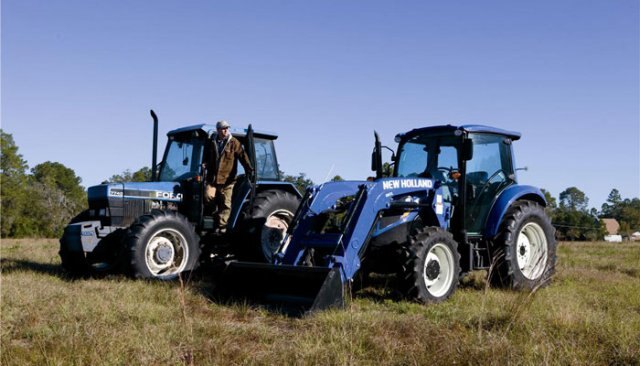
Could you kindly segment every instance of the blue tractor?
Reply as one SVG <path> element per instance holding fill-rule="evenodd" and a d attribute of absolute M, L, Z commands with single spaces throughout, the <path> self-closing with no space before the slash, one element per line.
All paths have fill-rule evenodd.
<path fill-rule="evenodd" d="M 377 135 L 372 156 L 372 170 L 376 171 L 376 177 L 366 181 L 330 182 L 308 189 L 282 243 L 271 264 L 230 262 L 219 286 L 219 293 L 279 306 L 297 306 L 312 310 L 343 306 L 346 291 L 359 273 L 365 275 L 371 272 L 397 274 L 397 288 L 406 298 L 424 303 L 443 301 L 453 294 L 462 275 L 473 270 L 489 270 L 491 283 L 515 289 L 531 289 L 546 284 L 554 272 L 556 260 L 556 244 L 553 225 L 545 212 L 546 201 L 539 188 L 518 184 L 512 144 L 522 136 L 518 133 L 480 125 L 451 126 L 447 125 L 414 129 L 395 137 L 399 146 L 385 175 L 381 156 L 382 146 Z"/>
<path fill-rule="evenodd" d="M 88 188 L 89 208 L 76 217 L 66 228 L 60 242 L 60 255 L 63 267 L 75 276 L 111 271 L 123 271 L 139 278 L 174 279 L 182 272 L 194 270 L 202 259 L 234 257 L 257 261 L 269 262 L 279 245 L 300 202 L 300 195 L 293 184 L 281 182 L 274 143 L 277 134 L 255 131 L 251 128 L 233 130 L 232 134 L 243 143 L 256 172 L 255 177 L 246 177 L 240 165 L 232 201 L 232 208 L 226 235 L 216 234 L 213 212 L 205 206 L 203 200 L 205 168 L 203 157 L 213 147 L 211 136 L 216 126 L 201 124 L 177 129 L 169 132 L 164 157 L 160 164 L 156 163 L 158 117 L 151 111 L 154 122 L 152 173 L 151 182 L 106 183 Z"/>

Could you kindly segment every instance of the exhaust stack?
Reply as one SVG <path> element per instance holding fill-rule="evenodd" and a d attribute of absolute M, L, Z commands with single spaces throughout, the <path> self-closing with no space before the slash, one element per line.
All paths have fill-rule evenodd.
<path fill-rule="evenodd" d="M 150 110 L 150 113 L 153 119 L 154 126 L 153 135 L 152 161 L 151 170 L 151 181 L 156 181 L 157 151 L 158 129 L 158 120 L 157 116 L 153 110 Z"/>

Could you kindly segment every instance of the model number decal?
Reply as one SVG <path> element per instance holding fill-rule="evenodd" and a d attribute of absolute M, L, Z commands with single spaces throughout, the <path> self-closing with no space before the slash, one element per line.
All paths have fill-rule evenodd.
<path fill-rule="evenodd" d="M 127 189 L 123 191 L 124 190 L 118 189 L 111 189 L 109 192 L 109 196 L 116 197 L 121 197 L 144 198 L 155 198 L 169 200 L 182 200 L 182 193 L 176 193 L 168 191 L 151 191 L 131 190 Z"/>
<path fill-rule="evenodd" d="M 405 188 L 432 188 L 433 184 L 431 180 L 423 179 L 404 179 L 400 180 L 392 180 L 383 182 L 383 189 L 385 190 Z"/>

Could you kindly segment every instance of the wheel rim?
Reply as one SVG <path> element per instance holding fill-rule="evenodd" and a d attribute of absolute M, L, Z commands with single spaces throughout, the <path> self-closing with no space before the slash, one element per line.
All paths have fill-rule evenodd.
<path fill-rule="evenodd" d="M 423 270 L 423 278 L 427 289 L 432 296 L 437 297 L 443 297 L 449 290 L 453 281 L 454 275 L 453 271 L 455 267 L 453 254 L 449 247 L 441 243 L 437 243 L 430 249 L 426 257 Z"/>
<path fill-rule="evenodd" d="M 518 266 L 523 275 L 530 280 L 538 279 L 542 274 L 545 268 L 547 260 L 548 245 L 545 233 L 541 226 L 536 223 L 527 223 L 521 230 L 518 236 L 516 251 Z"/>
<path fill-rule="evenodd" d="M 264 256 L 269 262 L 272 260 L 273 255 L 277 250 L 281 244 L 291 221 L 293 217 L 293 213 L 289 210 L 282 209 L 272 212 L 267 218 L 261 232 L 261 245 Z"/>
<path fill-rule="evenodd" d="M 184 236 L 176 230 L 172 229 L 162 229 L 153 234 L 151 238 L 148 242 L 145 251 L 145 262 L 148 269 L 154 277 L 160 277 L 173 275 L 182 272 L 186 266 L 189 256 L 188 243 Z"/>

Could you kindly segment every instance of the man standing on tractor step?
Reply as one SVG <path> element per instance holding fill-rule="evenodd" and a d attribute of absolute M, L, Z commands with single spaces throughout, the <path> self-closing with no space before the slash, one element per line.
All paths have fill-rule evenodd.
<path fill-rule="evenodd" d="M 249 159 L 240 141 L 233 137 L 229 131 L 230 124 L 223 120 L 216 123 L 216 133 L 212 134 L 210 144 L 209 152 L 206 162 L 207 170 L 205 196 L 205 207 L 210 212 L 217 207 L 214 218 L 217 225 L 217 231 L 220 233 L 225 233 L 228 219 L 231 211 L 232 195 L 237 173 L 237 164 L 239 159 L 245 170 L 247 178 L 253 177 L 254 172 Z"/>

